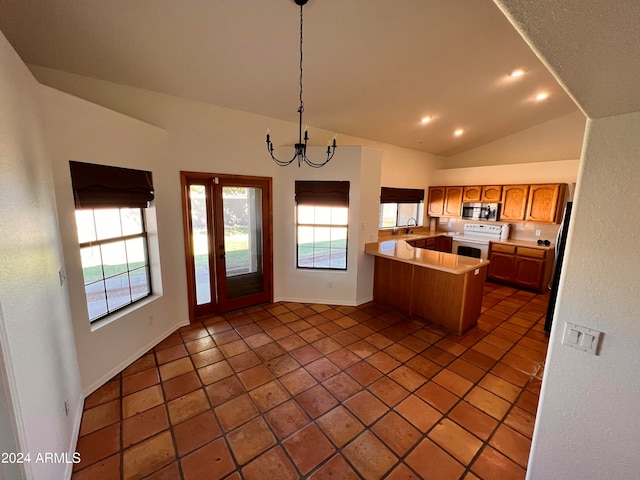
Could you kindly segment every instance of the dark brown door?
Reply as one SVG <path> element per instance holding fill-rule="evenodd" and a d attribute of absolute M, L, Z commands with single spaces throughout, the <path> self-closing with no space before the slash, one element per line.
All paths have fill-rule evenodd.
<path fill-rule="evenodd" d="M 273 301 L 272 275 L 272 217 L 271 178 L 181 172 L 182 181 L 190 315 L 192 320 L 253 305 Z"/>

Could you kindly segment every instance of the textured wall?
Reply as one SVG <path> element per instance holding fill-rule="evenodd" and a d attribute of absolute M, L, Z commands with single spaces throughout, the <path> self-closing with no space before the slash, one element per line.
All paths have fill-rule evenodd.
<path fill-rule="evenodd" d="M 640 257 L 636 254 L 640 228 L 637 215 L 632 209 L 640 205 L 640 164 L 637 159 L 640 148 L 640 113 L 590 121 L 576 195 L 557 306 L 550 342 L 528 474 L 531 479 L 564 479 L 591 478 L 629 479 L 637 478 L 640 465 L 638 454 L 640 450 L 640 383 L 636 380 L 640 369 L 640 327 L 638 313 L 640 309 Z M 560 344 L 565 321 L 575 323 L 604 332 L 600 355 L 594 356 Z"/>
<path fill-rule="evenodd" d="M 40 86 L 0 33 L 0 195 L 0 301 L 2 312 L 0 319 L 0 334 L 8 382 L 14 405 L 20 450 L 31 454 L 34 460 L 37 453 L 54 452 L 73 452 L 81 415 L 82 401 L 74 340 L 65 284 L 61 286 L 58 273 L 63 264 L 56 214 L 50 159 L 46 148 L 43 125 Z M 66 478 L 72 465 L 32 463 L 25 465 L 28 478 L 41 479 Z M 70 403 L 69 417 L 65 415 L 65 399 Z"/>
<path fill-rule="evenodd" d="M 81 375 L 81 383 L 84 394 L 90 393 L 188 320 L 181 280 L 185 274 L 181 242 L 174 242 L 174 234 L 182 235 L 180 198 L 179 177 L 166 169 L 167 161 L 165 131 L 50 88 L 42 86 L 48 141 L 52 159 L 56 196 L 69 288 L 69 296 Z M 91 325 L 88 316 L 75 219 L 75 213 L 69 168 L 69 159 L 79 161 L 152 171 L 153 175 L 155 198 L 147 217 L 148 240 L 152 275 L 153 296 Z"/>
<path fill-rule="evenodd" d="M 580 158 L 585 125 L 585 116 L 579 111 L 574 112 L 535 126 L 448 158 L 444 163 L 442 168 L 453 168 L 516 164 L 524 163 L 558 161 L 576 159 Z"/>

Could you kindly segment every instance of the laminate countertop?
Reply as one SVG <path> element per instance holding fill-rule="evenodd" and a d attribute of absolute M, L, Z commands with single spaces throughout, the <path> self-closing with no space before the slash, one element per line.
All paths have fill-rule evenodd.
<path fill-rule="evenodd" d="M 399 239 L 368 243 L 365 246 L 365 253 L 371 255 L 381 257 L 453 274 L 463 274 L 473 270 L 485 267 L 489 264 L 489 261 L 480 259 L 413 247 L 406 240 Z"/>
<path fill-rule="evenodd" d="M 549 246 L 543 245 L 538 245 L 537 242 L 531 241 L 520 240 L 512 239 L 501 239 L 499 240 L 491 240 L 491 243 L 502 244 L 507 245 L 518 246 L 537 249 L 544 250 L 555 250 L 555 242 L 551 242 Z"/>

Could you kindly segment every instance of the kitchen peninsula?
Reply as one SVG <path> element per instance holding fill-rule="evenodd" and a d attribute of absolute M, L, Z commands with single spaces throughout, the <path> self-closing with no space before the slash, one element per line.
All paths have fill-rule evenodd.
<path fill-rule="evenodd" d="M 481 309 L 483 288 L 489 262 L 484 260 L 414 247 L 409 243 L 418 236 L 414 236 L 365 244 L 365 253 L 375 256 L 374 285 L 374 300 L 390 305 L 439 325 L 459 335 L 476 325 Z"/>

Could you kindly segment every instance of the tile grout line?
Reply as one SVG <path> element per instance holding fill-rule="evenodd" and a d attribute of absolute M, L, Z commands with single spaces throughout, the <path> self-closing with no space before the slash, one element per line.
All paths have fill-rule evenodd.
<path fill-rule="evenodd" d="M 353 415 L 353 412 L 345 404 L 346 401 L 362 392 L 365 391 L 372 395 L 385 406 L 385 413 L 367 426 L 365 423 L 363 429 L 360 433 L 348 441 L 343 447 L 338 447 L 329 439 L 327 440 L 333 449 L 333 452 L 325 459 L 313 467 L 306 476 L 313 475 L 316 472 L 322 469 L 323 466 L 330 462 L 337 454 L 342 454 L 343 448 L 350 444 L 357 437 L 368 431 L 375 436 L 375 438 L 380 440 L 385 447 L 389 449 L 397 460 L 386 473 L 389 473 L 400 465 L 403 464 L 405 467 L 412 469 L 404 461 L 415 449 L 424 440 L 429 438 L 429 433 L 445 419 L 449 419 L 449 414 L 462 402 L 473 388 L 478 387 L 485 389 L 479 383 L 491 373 L 491 370 L 498 363 L 516 346 L 519 345 L 522 339 L 538 325 L 540 321 L 540 318 L 529 326 L 525 332 L 519 334 L 519 339 L 513 343 L 510 347 L 502 353 L 502 355 L 496 359 L 494 358 L 493 366 L 486 370 L 484 368 L 478 367 L 483 370 L 483 375 L 474 382 L 471 382 L 471 387 L 462 396 L 460 396 L 454 392 L 452 392 L 458 399 L 444 412 L 438 408 L 441 417 L 440 420 L 430 427 L 430 429 L 423 433 L 420 431 L 420 440 L 409 449 L 402 456 L 395 453 L 395 450 L 390 449 L 389 445 L 373 431 L 373 427 L 391 412 L 399 413 L 395 409 L 404 399 L 397 402 L 392 407 L 370 390 L 370 387 L 381 378 L 388 378 L 405 389 L 403 384 L 400 384 L 393 377 L 389 377 L 389 374 L 403 367 L 409 368 L 411 371 L 418 374 L 426 380 L 417 387 L 411 390 L 406 390 L 410 393 L 406 396 L 405 399 L 413 395 L 423 401 L 425 400 L 414 393 L 424 386 L 432 382 L 439 386 L 440 388 L 444 388 L 448 393 L 450 391 L 432 379 L 444 371 L 447 370 L 459 376 L 461 376 L 448 368 L 466 352 L 472 350 L 472 347 L 480 342 L 489 334 L 506 322 L 525 306 L 532 302 L 531 301 L 537 297 L 535 295 L 519 306 L 521 306 L 507 317 L 487 331 L 483 331 L 484 335 L 469 345 L 460 344 L 466 348 L 459 355 L 453 355 L 448 352 L 453 357 L 448 362 L 442 364 L 433 361 L 433 359 L 424 356 L 433 363 L 438 365 L 438 370 L 431 374 L 431 376 L 426 376 L 406 364 L 415 358 L 423 356 L 423 353 L 431 347 L 436 347 L 445 352 L 447 351 L 437 346 L 437 343 L 449 337 L 447 334 L 432 342 L 425 341 L 426 347 L 418 351 L 413 349 L 408 349 L 412 351 L 412 356 L 403 361 L 392 356 L 399 364 L 385 373 L 373 364 L 366 361 L 375 354 L 381 352 L 394 345 L 400 345 L 406 348 L 400 341 L 412 336 L 413 334 L 425 327 L 418 328 L 407 333 L 404 337 L 394 340 L 392 344 L 382 349 L 366 341 L 366 339 L 375 333 L 378 334 L 383 330 L 397 325 L 402 322 L 412 322 L 411 316 L 401 316 L 391 322 L 384 320 L 386 327 L 370 328 L 366 323 L 372 321 L 381 320 L 380 317 L 387 313 L 389 310 L 384 311 L 375 316 L 370 316 L 364 319 L 349 317 L 349 313 L 339 318 L 349 317 L 357 323 L 345 329 L 343 326 L 341 331 L 348 331 L 355 326 L 359 326 L 360 324 L 372 329 L 373 333 L 366 336 L 355 335 L 359 338 L 353 342 L 345 344 L 340 344 L 340 348 L 338 350 L 346 349 L 353 354 L 353 350 L 347 348 L 356 343 L 364 341 L 368 343 L 376 350 L 363 358 L 359 354 L 356 364 L 363 362 L 369 366 L 375 368 L 382 376 L 366 385 L 354 378 L 360 387 L 360 389 L 348 398 L 342 401 L 335 398 L 335 394 L 329 390 L 329 393 L 337 401 L 339 402 L 328 410 L 313 419 L 299 402 L 297 396 L 306 391 L 307 389 L 297 393 L 295 396 L 281 382 L 281 379 L 285 375 L 294 371 L 301 367 L 306 372 L 309 373 L 307 369 L 308 365 L 314 363 L 316 360 L 313 360 L 304 364 L 299 364 L 299 367 L 277 377 L 268 365 L 269 360 L 264 360 L 259 357 L 261 365 L 268 369 L 273 374 L 274 378 L 271 380 L 249 390 L 240 382 L 243 385 L 246 394 L 251 401 L 253 406 L 256 407 L 258 414 L 256 418 L 262 418 L 264 420 L 267 420 L 264 417 L 270 411 L 286 402 L 293 400 L 298 407 L 305 413 L 305 416 L 311 418 L 311 421 L 301 428 L 280 439 L 270 423 L 265 421 L 269 430 L 276 440 L 275 444 L 265 450 L 253 456 L 242 465 L 235 461 L 235 454 L 228 443 L 227 437 L 228 432 L 220 428 L 220 437 L 223 438 L 228 451 L 232 454 L 236 465 L 236 471 L 243 478 L 242 469 L 267 452 L 277 446 L 285 453 L 286 457 L 291 462 L 291 464 L 301 474 L 299 467 L 284 446 L 284 441 L 296 435 L 300 431 L 312 424 L 315 425 L 326 439 L 327 435 L 317 422 L 317 420 L 339 406 L 342 406 Z M 289 397 L 286 401 L 276 405 L 263 413 L 252 395 L 249 393 L 260 387 L 274 381 L 277 382 L 276 384 L 286 392 Z M 163 393 L 164 409 L 167 415 L 169 427 L 168 428 L 172 437 L 173 450 L 175 451 L 175 463 L 176 463 L 180 474 L 183 475 L 181 460 L 186 456 L 217 440 L 218 437 L 198 446 L 195 450 L 189 452 L 182 456 L 178 454 L 177 438 L 174 430 L 175 427 L 171 420 L 168 410 L 170 401 L 167 398 L 165 382 L 160 375 L 160 365 L 158 361 L 157 351 L 155 346 L 153 349 L 153 357 L 158 375 L 158 383 L 160 384 Z M 297 319 L 286 323 L 278 319 L 277 315 L 272 314 L 267 309 L 255 310 L 253 311 L 263 311 L 268 316 L 261 319 L 254 319 L 251 316 L 251 312 L 247 312 L 247 317 L 251 319 L 251 321 L 240 324 L 237 321 L 235 326 L 231 320 L 238 317 L 225 318 L 224 316 L 213 317 L 219 319 L 219 321 L 226 321 L 231 328 L 241 340 L 249 347 L 248 351 L 255 352 L 255 349 L 246 343 L 247 335 L 241 334 L 237 329 L 245 325 L 252 323 L 258 326 L 263 330 L 259 333 L 264 333 L 270 336 L 271 341 L 269 342 L 278 345 L 282 348 L 282 346 L 278 340 L 282 340 L 280 337 L 277 341 L 275 337 L 273 337 L 267 331 L 278 327 L 274 327 L 270 329 L 265 329 L 258 323 L 271 319 L 279 320 L 281 327 L 294 322 Z M 483 452 L 501 425 L 504 425 L 504 421 L 516 405 L 517 401 L 527 389 L 536 374 L 530 375 L 527 381 L 522 387 L 518 387 L 521 390 L 514 401 L 509 401 L 509 408 L 501 418 L 485 442 L 481 438 L 482 444 L 473 459 L 465 466 L 465 472 L 471 472 L 471 467 L 481 454 Z M 180 329 L 173 333 L 177 333 L 180 336 L 181 344 L 187 352 L 193 372 L 197 375 L 199 386 L 196 390 L 201 390 L 207 399 L 207 404 L 209 405 L 208 411 L 211 411 L 219 427 L 220 425 L 212 403 L 212 400 L 207 393 L 206 388 L 208 387 L 203 382 L 198 372 L 202 368 L 208 366 L 207 364 L 197 368 L 191 356 L 200 352 L 195 350 L 194 354 L 187 348 L 187 344 L 198 339 L 187 341 L 182 334 Z M 118 374 L 120 380 L 119 392 L 120 393 L 120 455 L 121 476 L 124 476 L 124 409 L 123 399 L 124 377 L 122 373 Z M 333 361 L 329 357 L 330 354 L 334 352 L 323 353 L 320 351 L 321 356 L 317 360 L 324 358 L 334 365 L 340 370 L 333 375 L 324 379 L 318 379 L 315 375 L 312 375 L 317 386 L 322 386 L 323 389 L 327 390 L 327 387 L 323 383 L 341 373 L 344 373 L 353 378 L 347 371 L 350 366 L 344 367 L 334 364 Z M 306 346 L 311 346 L 318 341 L 325 338 L 331 339 L 334 334 L 328 334 L 321 330 L 323 336 L 316 340 L 307 340 L 305 337 L 300 337 L 304 340 L 304 346 L 299 348 L 305 348 Z M 239 372 L 228 360 L 238 355 L 232 355 L 228 357 L 224 353 L 220 361 L 225 361 L 232 368 L 233 374 L 230 376 L 237 377 Z M 206 336 L 212 339 L 215 346 L 214 348 L 220 349 L 225 343 L 218 344 L 213 337 L 214 334 L 208 329 L 204 323 L 201 324 L 207 332 Z M 288 338 L 291 335 L 295 335 L 299 337 L 298 333 L 316 328 L 321 324 L 313 325 L 312 323 L 310 328 L 300 329 L 300 330 L 291 330 L 292 334 L 282 338 Z M 495 303 L 484 312 L 490 311 L 492 308 L 511 297 L 516 291 L 515 290 Z M 345 460 L 360 477 L 361 474 L 346 455 L 341 455 L 343 460 Z M 282 349 L 285 353 L 275 358 L 286 355 L 296 360 L 290 353 L 298 349 L 297 348 L 291 350 L 284 348 Z M 478 438 L 465 427 L 453 422 L 475 438 Z M 148 473 L 147 475 L 153 475 L 159 471 L 167 467 L 167 465 L 153 472 Z M 450 456 L 450 453 L 436 442 L 436 445 Z M 232 430 L 235 430 L 249 422 L 245 422 L 236 426 Z M 305 317 L 300 317 L 299 320 L 305 320 L 305 318 L 322 313 L 316 313 Z M 335 318 L 331 319 L 327 317 L 327 323 L 332 322 L 335 324 Z M 504 398 L 490 391 L 489 392 L 504 400 Z M 158 434 L 153 435 L 137 443 L 147 440 Z M 295 313 L 295 310 L 290 310 L 286 313 Z M 497 377 L 508 383 L 511 383 L 510 381 Z M 336 307 L 329 307 L 339 312 Z M 399 416 L 405 420 L 408 420 L 402 415 Z M 360 311 L 356 308 L 352 313 Z M 491 345 L 501 350 L 503 349 L 495 346 Z M 514 462 L 518 466 L 521 466 L 517 462 Z M 90 464 L 82 469 L 90 467 Z M 354 418 L 357 418 L 361 422 L 357 415 Z M 540 365 L 536 371 L 539 371 Z M 213 384 L 222 379 L 217 380 Z M 483 353 L 476 350 L 478 353 Z M 234 397 L 228 400 L 231 401 Z M 544 362 L 539 363 L 543 365 Z M 468 381 L 468 379 L 464 377 Z"/>

